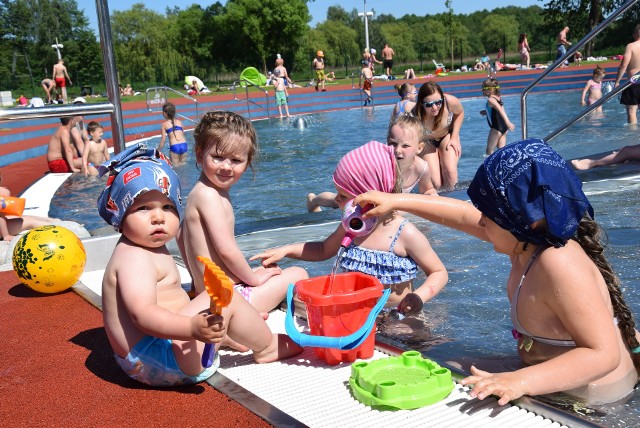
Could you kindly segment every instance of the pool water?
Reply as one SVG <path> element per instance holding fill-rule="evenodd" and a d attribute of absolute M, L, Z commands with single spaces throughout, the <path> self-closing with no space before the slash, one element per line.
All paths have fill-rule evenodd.
<path fill-rule="evenodd" d="M 313 114 L 306 129 L 295 128 L 287 119 L 255 122 L 259 137 L 260 152 L 255 167 L 255 179 L 249 170 L 231 192 L 237 221 L 236 234 L 298 225 L 337 222 L 340 214 L 336 209 L 312 214 L 306 212 L 307 193 L 334 190 L 331 175 L 339 159 L 348 151 L 371 140 L 385 141 L 391 106 Z M 517 356 L 511 333 L 508 302 L 505 290 L 509 262 L 506 256 L 495 253 L 490 245 L 461 233 L 411 217 L 429 239 L 449 271 L 450 282 L 440 294 L 425 306 L 426 323 L 431 328 L 432 340 L 421 345 L 431 359 L 454 362 L 506 359 L 515 363 Z M 581 175 L 598 220 L 608 233 L 610 243 L 606 254 L 621 279 L 625 298 L 636 318 L 640 321 L 640 270 L 638 263 L 640 244 L 639 208 L 640 182 L 635 179 L 610 179 L 618 173 L 634 176 L 640 174 L 640 166 L 603 167 Z M 604 117 L 587 117 L 552 141 L 551 145 L 567 159 L 598 153 L 637 143 L 637 129 L 625 125 L 626 113 L 616 100 L 605 105 Z M 89 231 L 106 226 L 94 207 L 105 180 L 77 175 L 66 181 L 54 198 L 50 215 L 83 223 Z M 573 116 L 579 108 L 580 91 L 529 94 L 529 137 L 543 138 Z M 459 164 L 460 189 L 470 181 L 484 158 L 488 125 L 479 111 L 484 109 L 485 98 L 462 100 L 466 115 L 461 131 L 463 154 Z M 598 412 L 587 414 L 593 421 L 610 426 L 629 426 L 635 424 L 640 416 L 639 398 L 638 394 L 624 404 L 598 407 Z M 197 180 L 199 173 L 192 155 L 187 164 L 175 168 L 181 179 L 184 200 Z M 516 129 L 507 136 L 510 143 L 521 138 L 519 97 L 504 97 L 505 108 Z M 311 276 L 329 274 L 334 260 L 313 263 L 286 261 L 283 266 L 295 264 L 305 267 Z M 264 248 L 300 239 L 300 234 L 274 232 L 287 239 L 264 242 Z M 245 255 L 249 256 L 261 249 L 255 244 Z M 337 226 L 330 225 L 320 230 L 328 232 Z M 158 138 L 147 141 L 153 146 L 158 143 Z M 464 191 L 453 193 L 464 198 Z"/>

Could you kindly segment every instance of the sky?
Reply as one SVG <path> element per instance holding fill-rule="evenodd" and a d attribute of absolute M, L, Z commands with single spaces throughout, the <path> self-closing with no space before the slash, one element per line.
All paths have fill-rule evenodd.
<path fill-rule="evenodd" d="M 308 2 L 308 7 L 312 17 L 311 26 L 326 20 L 326 12 L 329 6 L 339 5 L 349 12 L 355 7 L 361 12 L 366 4 L 367 11 L 374 10 L 376 14 L 390 14 L 398 18 L 406 14 L 429 15 L 446 12 L 445 0 L 316 0 Z M 128 10 L 134 3 L 144 3 L 146 7 L 163 14 L 167 7 L 179 6 L 182 10 L 195 2 L 204 6 L 215 3 L 215 0 L 203 1 L 179 0 L 153 0 L 149 1 L 137 0 L 108 0 L 109 12 Z M 483 7 L 484 2 L 477 0 L 452 0 L 452 7 L 455 14 L 467 14 L 487 8 L 505 7 L 510 5 L 524 7 L 533 5 L 544 6 L 544 2 L 537 0 L 491 0 L 488 7 Z M 83 9 L 85 14 L 89 18 L 91 29 L 92 27 L 98 36 L 95 0 L 77 0 L 79 9 Z"/>

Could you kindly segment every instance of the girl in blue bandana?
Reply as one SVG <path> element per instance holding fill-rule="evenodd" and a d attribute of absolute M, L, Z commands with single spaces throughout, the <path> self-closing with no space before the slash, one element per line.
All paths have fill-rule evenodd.
<path fill-rule="evenodd" d="M 444 197 L 369 192 L 356 198 L 355 203 L 376 205 L 365 216 L 379 216 L 394 210 L 405 211 L 470 234 L 493 244 L 495 251 L 509 256 L 511 264 L 507 290 L 511 304 L 511 316 L 519 354 L 526 367 L 513 372 L 490 373 L 472 366 L 470 376 L 462 380 L 462 385 L 473 385 L 471 395 L 480 399 L 496 394 L 501 405 L 525 395 L 537 395 L 563 391 L 590 403 L 610 403 L 626 397 L 637 383 L 640 364 L 640 334 L 636 331 L 633 317 L 622 296 L 619 281 L 603 254 L 602 231 L 593 219 L 593 210 L 582 190 L 581 182 L 558 154 L 541 140 L 527 140 L 510 144 L 488 157 L 479 169 L 468 190 L 471 203 Z"/>

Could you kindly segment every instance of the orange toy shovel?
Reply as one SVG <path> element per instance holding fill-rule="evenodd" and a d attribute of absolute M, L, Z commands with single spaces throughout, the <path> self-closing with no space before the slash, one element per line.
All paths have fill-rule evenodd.
<path fill-rule="evenodd" d="M 204 285 L 207 292 L 210 297 L 210 313 L 217 315 L 222 315 L 222 309 L 230 304 L 233 296 L 233 284 L 226 274 L 212 261 L 208 257 L 198 256 L 197 260 L 204 264 Z M 212 344 L 206 344 L 202 356 L 202 365 L 206 368 L 211 367 L 213 360 L 213 348 Z"/>

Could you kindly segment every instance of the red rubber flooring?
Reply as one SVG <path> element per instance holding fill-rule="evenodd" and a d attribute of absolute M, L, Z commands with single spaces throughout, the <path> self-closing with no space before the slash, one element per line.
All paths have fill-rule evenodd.
<path fill-rule="evenodd" d="M 193 386 L 167 389 L 154 389 L 129 379 L 116 364 L 102 324 L 101 312 L 71 290 L 55 295 L 42 295 L 21 284 L 13 271 L 0 272 L 0 336 L 3 342 L 0 348 L 0 406 L 0 425 L 20 427 L 57 426 L 111 427 L 118 426 L 179 426 L 183 427 L 213 425 L 219 427 L 245 426 L 268 427 L 268 423 L 205 383 Z"/>

